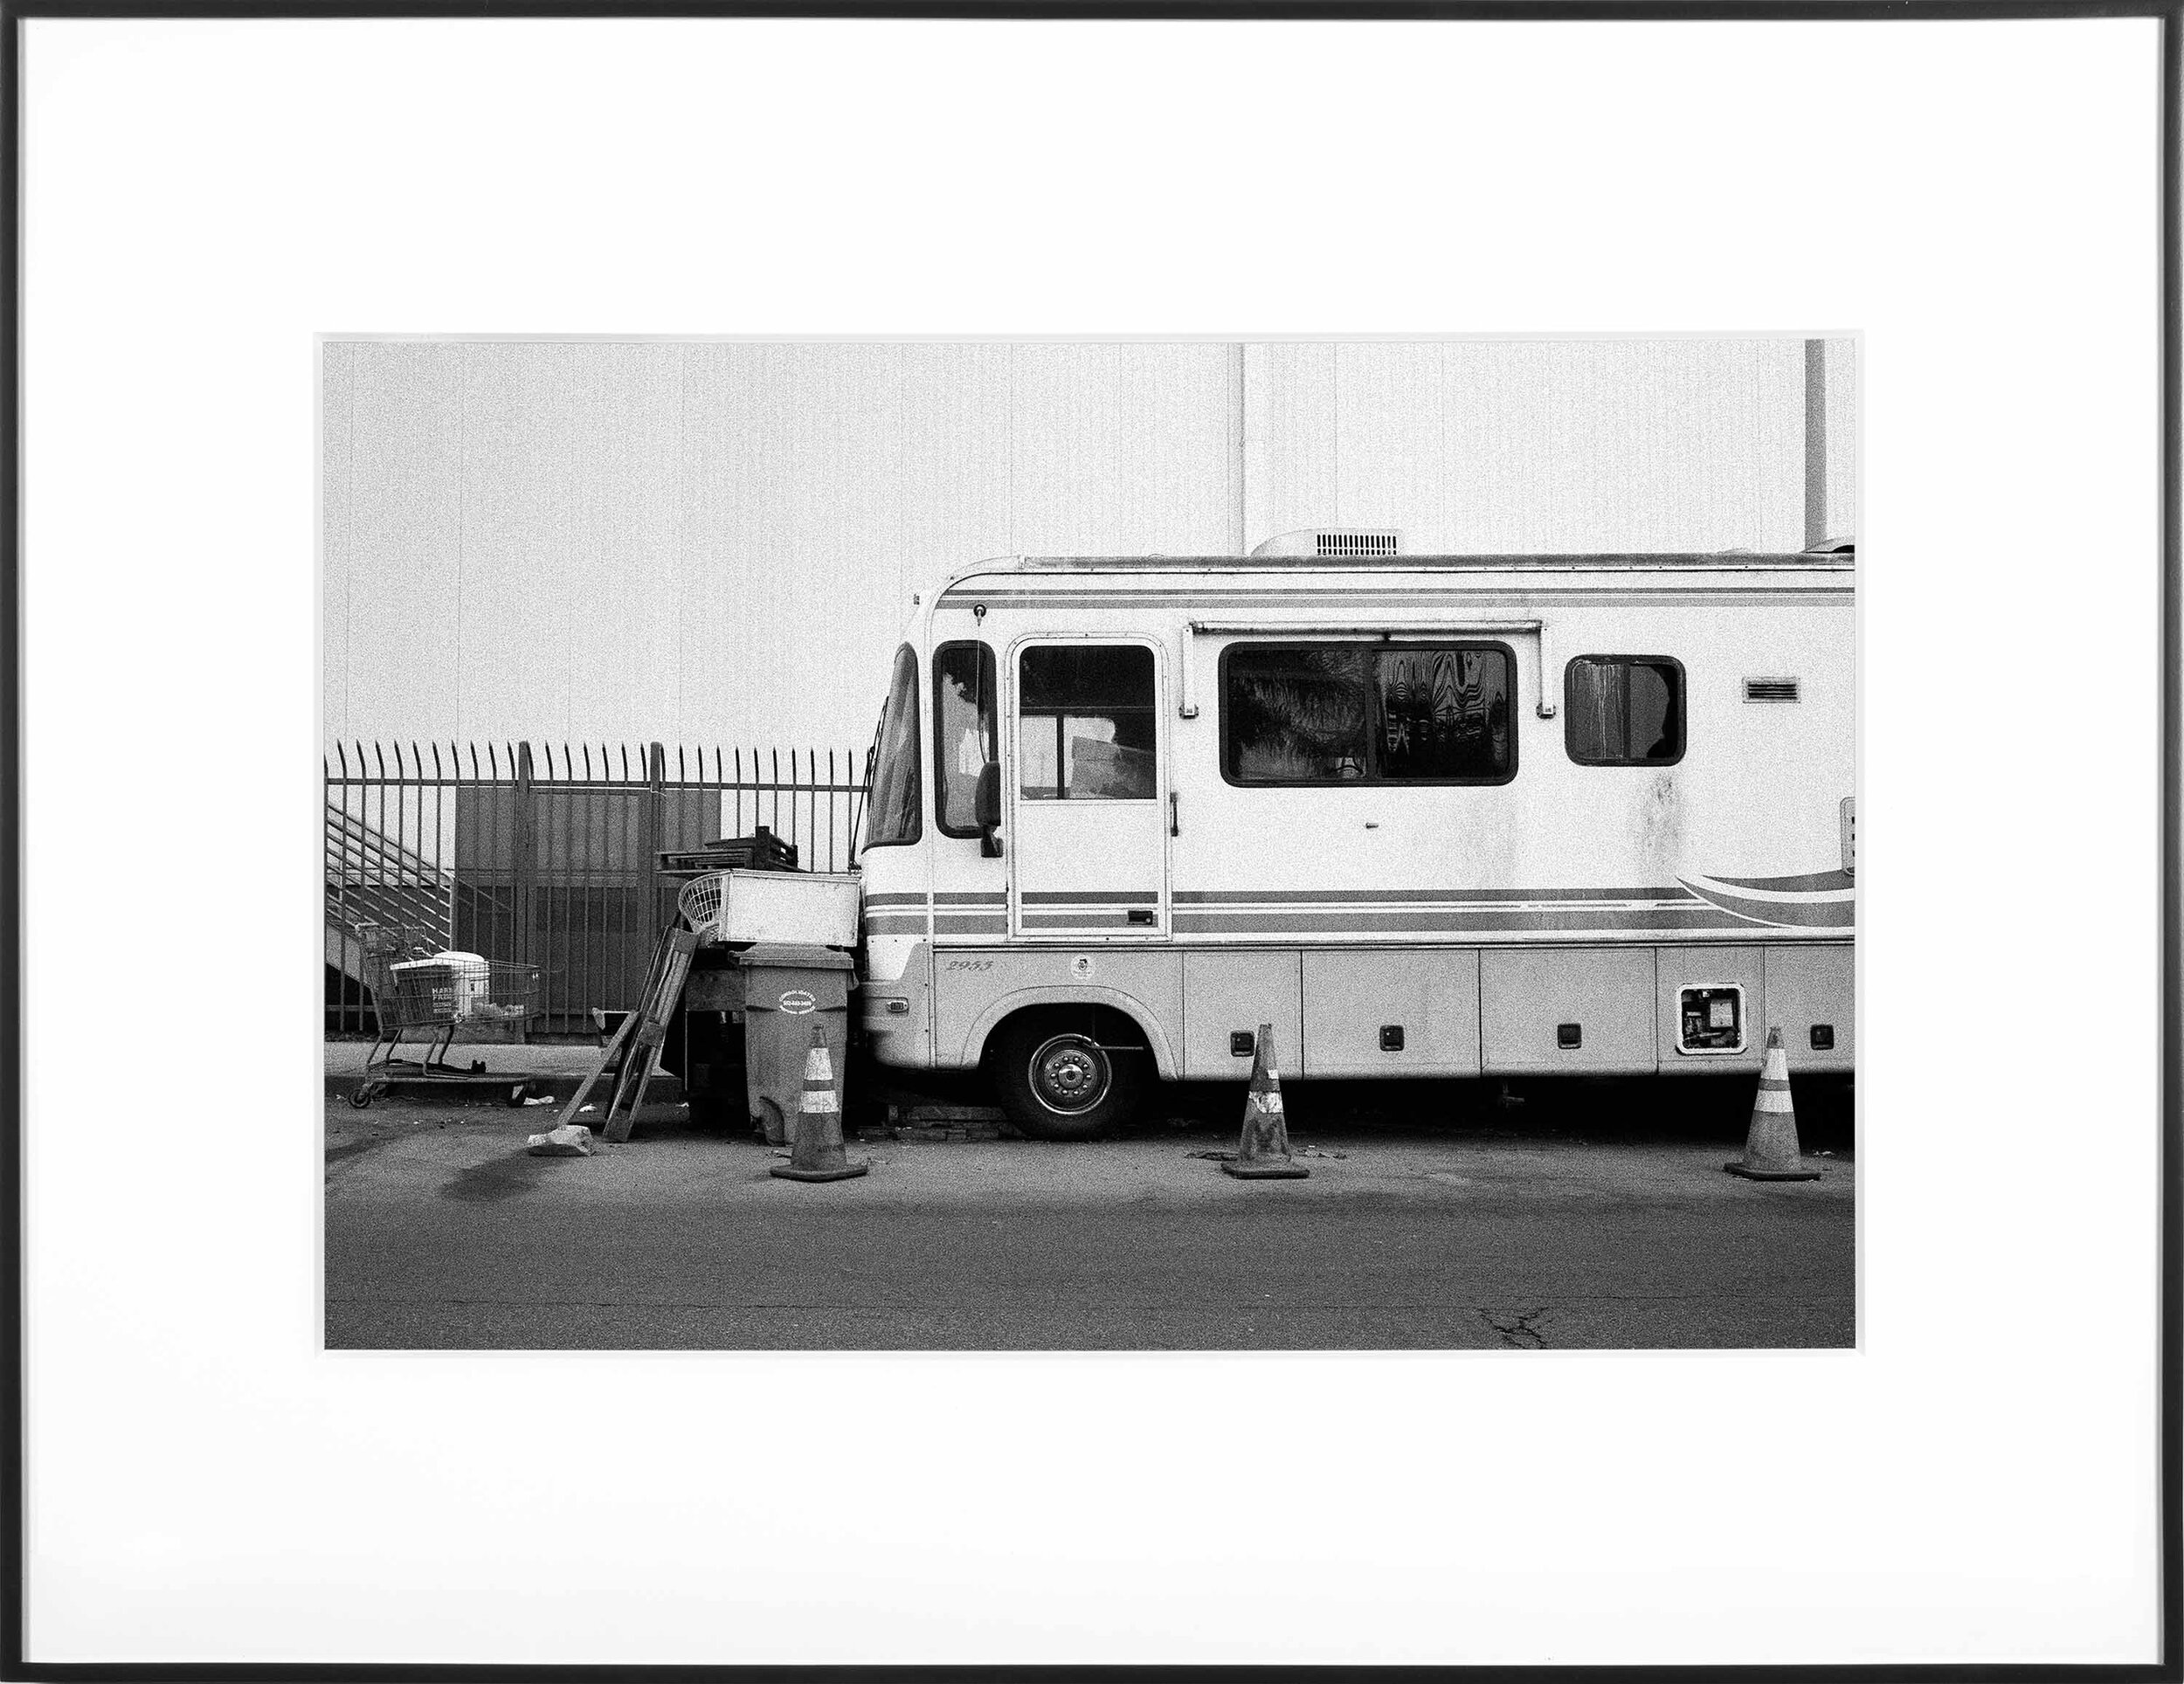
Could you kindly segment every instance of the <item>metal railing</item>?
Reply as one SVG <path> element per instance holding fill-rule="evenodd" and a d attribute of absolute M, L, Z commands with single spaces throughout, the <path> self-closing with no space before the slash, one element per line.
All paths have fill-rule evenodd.
<path fill-rule="evenodd" d="M 673 918 L 676 881 L 658 873 L 658 853 L 767 828 L 797 847 L 801 869 L 841 872 L 854 862 L 869 785 L 870 751 L 667 748 L 663 745 L 400 744 L 343 742 L 324 757 L 328 1031 L 369 1032 L 377 1025 L 357 935 L 363 926 L 399 926 L 426 931 L 455 949 L 543 969 L 543 1033 L 590 1033 L 591 1010 L 633 1007 L 660 928 Z"/>

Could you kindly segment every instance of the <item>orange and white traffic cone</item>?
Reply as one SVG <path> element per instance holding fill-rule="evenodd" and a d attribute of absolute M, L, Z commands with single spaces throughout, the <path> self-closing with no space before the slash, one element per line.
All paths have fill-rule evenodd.
<path fill-rule="evenodd" d="M 826 1182 L 862 1176 L 868 1172 L 869 1163 L 847 1159 L 840 1124 L 840 1105 L 831 1061 L 821 1029 L 813 1025 L 798 1115 L 794 1121 L 791 1158 L 788 1163 L 771 1166 L 772 1176 L 804 1182 Z"/>
<path fill-rule="evenodd" d="M 1762 1069 L 1743 1157 L 1723 1166 L 1731 1173 L 1758 1180 L 1795 1180 L 1820 1178 L 1821 1170 L 1807 1165 L 1800 1155 L 1785 1052 L 1779 1028 L 1769 1027 Z"/>
<path fill-rule="evenodd" d="M 1222 1161 L 1220 1168 L 1230 1176 L 1248 1179 L 1305 1178 L 1310 1171 L 1291 1160 L 1278 1073 L 1273 1064 L 1270 1025 L 1261 1025 L 1258 1031 L 1239 1149 L 1233 1158 Z"/>

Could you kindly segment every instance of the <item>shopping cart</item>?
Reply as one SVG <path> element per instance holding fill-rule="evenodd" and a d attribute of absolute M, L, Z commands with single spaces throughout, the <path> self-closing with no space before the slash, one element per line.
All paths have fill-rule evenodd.
<path fill-rule="evenodd" d="M 466 1087 L 506 1087 L 506 1103 L 520 1107 L 530 1094 L 530 1078 L 488 1071 L 481 1059 L 459 1069 L 446 1057 L 459 1031 L 519 1038 L 541 1011 L 539 966 L 442 953 L 442 944 L 431 932 L 412 927 L 357 925 L 366 983 L 373 993 L 378 1032 L 349 1102 L 361 1109 L 388 1090 L 392 1078 L 446 1083 Z M 423 1032 L 422 1057 L 397 1057 L 403 1038 Z"/>

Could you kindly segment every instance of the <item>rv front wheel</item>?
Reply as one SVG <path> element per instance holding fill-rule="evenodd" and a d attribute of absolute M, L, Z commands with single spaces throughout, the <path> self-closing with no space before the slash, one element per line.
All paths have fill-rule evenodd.
<path fill-rule="evenodd" d="M 1022 1132 L 1037 1140 L 1081 1140 L 1091 1138 L 1121 1123 L 1136 1109 L 1143 1083 L 1142 1052 L 1102 1039 L 1093 1025 L 1068 1025 L 1049 1018 L 1030 1018 L 1008 1025 L 996 1040 L 992 1072 L 1003 1108 Z"/>

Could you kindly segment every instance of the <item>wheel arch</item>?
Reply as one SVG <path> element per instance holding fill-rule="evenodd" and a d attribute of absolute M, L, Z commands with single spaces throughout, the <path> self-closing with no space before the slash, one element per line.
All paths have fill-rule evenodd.
<path fill-rule="evenodd" d="M 1144 1036 L 1160 1079 L 1174 1080 L 1179 1071 L 1171 1044 L 1152 1013 L 1137 998 L 1116 990 L 1095 986 L 1048 985 L 1015 990 L 996 999 L 974 1020 L 964 1038 L 962 1051 L 966 1066 L 981 1064 L 993 1035 L 1006 1021 L 1026 1011 L 1046 1007 L 1096 1005 L 1116 1009 L 1131 1020 Z"/>

